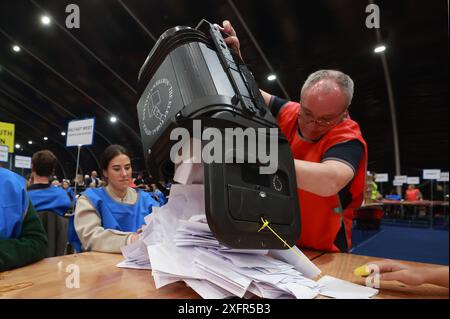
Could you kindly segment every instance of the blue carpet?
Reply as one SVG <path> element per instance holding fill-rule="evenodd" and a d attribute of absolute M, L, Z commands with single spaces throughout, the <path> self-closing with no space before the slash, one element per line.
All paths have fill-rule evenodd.
<path fill-rule="evenodd" d="M 359 246 L 359 245 L 368 240 L 380 232 L 380 229 L 376 230 L 363 230 L 357 229 L 354 227 L 352 231 L 352 246 L 355 247 Z"/>
<path fill-rule="evenodd" d="M 351 253 L 359 255 L 405 260 L 437 264 L 448 265 L 449 257 L 449 234 L 448 230 L 425 229 L 405 227 L 381 225 L 379 231 L 363 231 L 354 229 L 352 237 L 353 245 Z"/>

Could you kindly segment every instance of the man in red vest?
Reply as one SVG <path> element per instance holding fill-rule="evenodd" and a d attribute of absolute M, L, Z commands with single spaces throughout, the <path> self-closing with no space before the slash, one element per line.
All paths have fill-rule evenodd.
<path fill-rule="evenodd" d="M 418 201 L 423 199 L 422 195 L 419 189 L 415 188 L 415 185 L 411 184 L 409 186 L 408 184 L 408 189 L 406 191 L 405 196 L 405 200 L 408 201 Z"/>
<path fill-rule="evenodd" d="M 304 83 L 300 93 L 301 103 L 284 100 L 261 90 L 262 95 L 271 112 L 277 119 L 280 128 L 288 140 L 294 157 L 302 224 L 301 236 L 297 245 L 303 247 L 336 252 L 347 252 L 351 247 L 351 229 L 354 209 L 362 205 L 367 165 L 367 146 L 357 123 L 350 119 L 348 111 L 353 95 L 353 82 L 349 76 L 337 70 L 321 70 L 311 74 Z M 227 34 L 226 43 L 240 55 L 240 44 L 235 32 L 229 21 L 224 21 L 222 30 Z"/>

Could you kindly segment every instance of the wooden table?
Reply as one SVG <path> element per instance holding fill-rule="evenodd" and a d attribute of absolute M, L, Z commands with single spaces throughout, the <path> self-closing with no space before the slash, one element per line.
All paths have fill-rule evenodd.
<path fill-rule="evenodd" d="M 139 270 L 116 268 L 116 264 L 123 260 L 122 255 L 91 252 L 85 253 L 49 258 L 25 267 L 6 272 L 0 273 L 0 298 L 131 298 L 164 298 L 168 299 L 187 298 L 200 298 L 200 296 L 181 282 L 172 284 L 156 290 L 150 270 Z M 80 288 L 66 288 L 66 279 L 74 272 L 68 266 L 73 264 L 79 266 L 80 280 Z M 321 256 L 324 252 L 305 250 L 304 253 L 311 259 Z M 4 291 L 10 285 L 16 286 L 9 291 Z"/>
<path fill-rule="evenodd" d="M 156 289 L 151 274 L 151 270 L 138 270 L 117 268 L 115 265 L 123 259 L 121 254 L 110 254 L 91 252 L 44 259 L 37 263 L 22 268 L 0 273 L 0 298 L 85 298 L 89 299 L 104 298 L 139 298 L 190 299 L 201 298 L 194 291 L 181 282 L 168 285 L 160 289 Z M 375 258 L 346 254 L 333 254 L 316 251 L 302 250 L 322 270 L 324 275 L 329 275 L 360 284 L 364 284 L 364 279 L 353 276 L 353 269 Z M 448 298 L 448 290 L 430 285 L 425 285 L 418 287 L 407 287 L 398 283 L 383 285 L 377 298 Z M 79 265 L 80 277 L 80 288 L 66 288 L 66 280 L 74 273 L 65 271 L 70 269 L 70 265 Z M 12 285 L 16 287 L 8 292 L 5 288 Z"/>
<path fill-rule="evenodd" d="M 434 225 L 434 215 L 440 215 L 444 217 L 444 225 L 439 227 L 448 227 L 448 213 L 449 201 L 431 201 L 427 200 L 413 201 L 401 201 L 382 199 L 384 200 L 367 203 L 355 210 L 355 217 L 358 219 L 361 212 L 366 211 L 366 215 L 373 221 L 378 220 L 379 222 L 381 216 L 378 216 L 380 210 L 384 211 L 384 218 L 388 220 L 398 220 L 396 219 L 404 220 L 405 216 L 405 210 L 413 211 L 414 219 L 406 219 L 411 223 L 416 223 L 419 221 L 425 222 L 431 229 Z M 420 217 L 418 211 L 420 210 L 424 211 L 424 216 Z M 427 220 L 423 218 L 427 216 Z M 364 220 L 360 221 L 364 223 Z"/>
<path fill-rule="evenodd" d="M 48 258 L 34 264 L 7 272 L 0 273 L 0 294 L 0 298 L 85 298 L 89 299 L 102 298 L 149 298 L 182 299 L 200 298 L 200 296 L 182 282 L 172 284 L 156 290 L 150 270 L 139 270 L 116 268 L 116 264 L 123 260 L 122 255 L 90 252 L 80 254 L 68 255 L 60 257 Z M 66 272 L 67 267 L 72 264 L 79 266 L 80 280 L 80 288 L 66 288 L 66 280 L 74 270 Z M 3 293 L 1 288 L 9 284 L 23 284 L 24 288 Z"/>
<path fill-rule="evenodd" d="M 432 201 L 428 200 L 408 201 L 403 200 L 401 201 L 383 199 L 382 201 L 381 199 L 381 204 L 388 205 L 392 205 L 421 206 L 449 206 L 449 202 L 447 201 Z M 376 203 L 371 203 L 374 204 L 378 204 Z"/>
<path fill-rule="evenodd" d="M 328 275 L 361 285 L 365 285 L 365 278 L 360 277 L 353 274 L 354 269 L 367 263 L 367 262 L 379 260 L 379 258 L 341 253 L 327 253 L 314 259 L 314 263 L 322 270 L 323 275 Z M 428 284 L 414 287 L 405 285 L 399 282 L 380 282 L 380 286 L 379 293 L 373 298 L 384 299 L 395 299 L 399 298 L 408 299 L 423 299 L 430 298 L 439 299 L 449 299 L 449 293 L 448 289 Z M 432 266 L 434 267 L 437 265 L 404 261 L 399 261 L 405 264 L 412 265 Z"/>
<path fill-rule="evenodd" d="M 314 260 L 319 257 L 325 254 L 325 252 L 321 251 L 306 249 L 301 249 L 301 250 L 311 261 Z"/>

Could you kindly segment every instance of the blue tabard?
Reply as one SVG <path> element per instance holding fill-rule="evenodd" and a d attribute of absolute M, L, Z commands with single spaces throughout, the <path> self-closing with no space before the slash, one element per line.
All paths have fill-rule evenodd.
<path fill-rule="evenodd" d="M 69 197 L 71 201 L 75 200 L 75 194 L 73 188 L 70 187 L 65 190 L 69 196 Z"/>
<path fill-rule="evenodd" d="M 71 202 L 69 197 L 66 191 L 59 187 L 54 187 L 50 187 L 41 189 L 29 190 L 28 192 L 32 203 L 37 212 L 46 211 L 50 211 L 55 213 L 61 216 L 64 216 L 66 212 L 71 206 Z"/>
<path fill-rule="evenodd" d="M 113 229 L 125 232 L 136 232 L 145 222 L 144 217 L 151 213 L 153 206 L 160 207 L 159 203 L 147 193 L 143 191 L 137 191 L 138 197 L 135 204 L 127 204 L 121 203 L 115 200 L 108 194 L 106 190 L 103 188 L 91 188 L 82 193 L 89 199 L 101 218 L 103 228 L 108 229 Z M 74 217 L 72 216 L 69 221 L 69 234 L 68 232 L 69 241 L 74 248 L 78 252 L 82 251 L 81 243 L 75 230 L 74 225 Z"/>
<path fill-rule="evenodd" d="M 20 176 L 6 169 L 0 167 L 0 240 L 11 238 L 18 238 L 21 233 L 23 220 L 28 209 L 29 199 L 26 190 L 26 180 Z"/>
<path fill-rule="evenodd" d="M 166 205 L 167 200 L 164 194 L 164 193 L 159 190 L 156 190 L 155 193 L 158 198 L 158 201 L 162 207 L 165 203 Z"/>

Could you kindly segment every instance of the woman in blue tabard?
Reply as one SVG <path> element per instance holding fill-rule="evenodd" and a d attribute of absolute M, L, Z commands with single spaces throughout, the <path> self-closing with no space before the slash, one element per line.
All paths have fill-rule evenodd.
<path fill-rule="evenodd" d="M 70 182 L 67 180 L 63 180 L 62 186 L 61 184 L 62 189 L 66 191 L 68 196 L 69 196 L 71 202 L 75 199 L 75 195 L 74 191 L 72 187 L 70 187 Z"/>
<path fill-rule="evenodd" d="M 69 224 L 69 240 L 77 252 L 88 250 L 113 253 L 120 253 L 120 247 L 130 243 L 138 238 L 137 232 L 144 223 L 144 217 L 152 212 L 152 207 L 160 205 L 148 193 L 133 189 L 129 187 L 132 176 L 132 172 L 130 156 L 125 148 L 119 145 L 110 145 L 103 153 L 100 160 L 101 170 L 107 183 L 107 187 L 91 188 L 82 193 L 76 204 L 75 213 Z"/>

